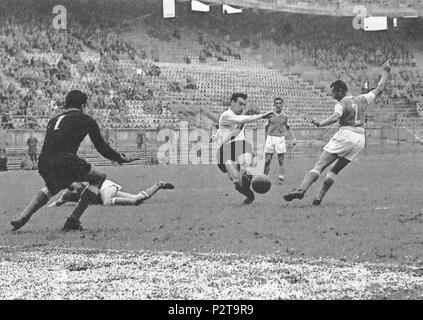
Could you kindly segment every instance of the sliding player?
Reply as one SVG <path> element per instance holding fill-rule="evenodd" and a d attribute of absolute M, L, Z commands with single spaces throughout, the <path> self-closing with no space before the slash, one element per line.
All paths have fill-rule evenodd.
<path fill-rule="evenodd" d="M 45 186 L 38 193 L 17 219 L 12 221 L 13 230 L 18 230 L 26 224 L 34 213 L 47 204 L 50 198 L 73 183 L 79 181 L 84 181 L 88 183 L 71 215 L 67 220 L 62 230 L 82 230 L 80 218 L 88 205 L 96 200 L 101 186 L 106 178 L 105 174 L 97 171 L 87 162 L 76 154 L 81 143 L 88 134 L 97 151 L 106 158 L 120 164 L 134 161 L 117 152 L 108 145 L 101 136 L 100 128 L 95 120 L 83 112 L 87 99 L 87 95 L 78 90 L 72 90 L 67 95 L 65 101 L 65 112 L 52 118 L 48 124 L 43 146 L 38 161 L 39 173 L 45 182 Z"/>
<path fill-rule="evenodd" d="M 254 193 L 250 188 L 252 177 L 248 170 L 252 163 L 253 157 L 253 152 L 251 144 L 245 140 L 244 129 L 244 124 L 254 122 L 260 119 L 266 119 L 274 113 L 270 112 L 264 114 L 248 115 L 243 114 L 246 108 L 247 100 L 247 95 L 243 93 L 234 93 L 231 97 L 231 104 L 229 108 L 223 112 L 219 119 L 219 128 L 217 134 L 218 141 L 221 145 L 217 152 L 218 167 L 223 173 L 227 173 L 229 178 L 234 184 L 237 191 L 246 196 L 244 204 L 251 204 L 255 198 Z M 245 167 L 241 169 L 241 163 Z"/>
<path fill-rule="evenodd" d="M 264 174 L 269 175 L 270 170 L 270 166 L 272 159 L 274 153 L 276 152 L 278 157 L 279 165 L 279 173 L 278 175 L 279 183 L 282 183 L 284 179 L 284 174 L 285 170 L 284 161 L 286 150 L 285 132 L 285 128 L 287 132 L 293 139 L 292 144 L 296 146 L 296 140 L 295 136 L 288 123 L 288 116 L 282 112 L 283 99 L 279 97 L 274 99 L 274 103 L 275 115 L 273 115 L 269 118 L 268 123 L 266 127 L 266 141 L 264 150 L 265 154 L 265 161 Z"/>
<path fill-rule="evenodd" d="M 315 165 L 313 169 L 306 174 L 300 186 L 284 196 L 285 201 L 291 201 L 294 199 L 302 199 L 304 195 L 311 185 L 318 179 L 320 175 L 329 165 L 333 164 L 328 173 L 324 181 L 321 189 L 313 201 L 313 205 L 320 205 L 323 198 L 327 192 L 331 187 L 340 171 L 348 165 L 363 149 L 365 145 L 364 115 L 367 108 L 385 88 L 390 74 L 391 66 L 388 59 L 383 66 L 383 76 L 375 89 L 366 94 L 355 96 L 346 96 L 348 90 L 346 85 L 343 81 L 338 80 L 331 84 L 333 97 L 340 102 L 335 104 L 333 116 L 321 121 L 312 120 L 312 123 L 318 127 L 328 126 L 339 121 L 340 128 L 325 146 L 319 160 Z"/>
<path fill-rule="evenodd" d="M 103 183 L 100 189 L 100 192 L 93 204 L 109 206 L 138 206 L 146 200 L 149 199 L 160 190 L 170 189 L 174 189 L 174 186 L 170 183 L 161 181 L 151 186 L 145 190 L 135 194 L 128 193 L 123 191 L 120 185 L 110 180 L 106 179 Z M 88 184 L 87 182 L 75 182 L 60 195 L 59 199 L 47 206 L 50 207 L 60 206 L 68 202 L 78 202 L 84 189 L 85 189 Z"/>

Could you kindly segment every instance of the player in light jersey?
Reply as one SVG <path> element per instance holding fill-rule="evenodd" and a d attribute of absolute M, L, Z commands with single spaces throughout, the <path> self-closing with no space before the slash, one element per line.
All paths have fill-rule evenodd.
<path fill-rule="evenodd" d="M 391 66 L 388 59 L 383 66 L 383 75 L 376 88 L 368 93 L 354 97 L 352 96 L 346 96 L 348 89 L 346 84 L 342 81 L 338 80 L 331 84 L 332 93 L 334 98 L 339 101 L 335 105 L 333 116 L 321 121 L 312 120 L 312 123 L 318 127 L 328 126 L 339 121 L 340 128 L 325 146 L 319 160 L 315 165 L 313 169 L 306 173 L 300 186 L 284 196 L 285 201 L 291 201 L 294 199 L 302 199 L 304 195 L 311 185 L 318 179 L 320 175 L 329 165 L 333 164 L 328 173 L 324 181 L 321 189 L 313 201 L 313 205 L 319 205 L 327 192 L 333 184 L 336 177 L 342 169 L 346 167 L 363 149 L 365 145 L 365 131 L 363 127 L 364 123 L 365 111 L 374 100 L 379 95 L 384 91 L 390 74 Z"/>
<path fill-rule="evenodd" d="M 106 179 L 101 186 L 99 194 L 96 199 L 92 204 L 111 206 L 138 206 L 146 200 L 149 199 L 161 189 L 174 189 L 174 186 L 170 183 L 160 181 L 145 190 L 135 194 L 128 193 L 123 191 L 121 186 L 114 181 Z M 53 207 L 60 206 L 68 202 L 78 202 L 84 189 L 89 184 L 86 182 L 75 182 L 63 192 L 57 200 L 48 205 L 49 208 Z"/>
<path fill-rule="evenodd" d="M 219 119 L 219 128 L 217 134 L 217 140 L 220 146 L 217 152 L 217 161 L 219 169 L 224 173 L 227 173 L 229 178 L 234 184 L 237 191 L 246 196 L 244 203 L 249 204 L 253 202 L 255 198 L 254 193 L 250 188 L 252 177 L 248 170 L 252 163 L 253 156 L 252 155 L 253 152 L 251 144 L 245 140 L 243 124 L 254 122 L 260 119 L 265 119 L 274 113 L 270 112 L 263 114 L 249 115 L 245 115 L 247 100 L 247 95 L 243 93 L 234 93 L 231 97 L 231 104 L 229 108 L 223 112 Z"/>
<path fill-rule="evenodd" d="M 285 131 L 286 128 L 288 134 L 293 138 L 293 145 L 297 144 L 295 136 L 290 127 L 288 123 L 288 116 L 282 112 L 283 99 L 279 97 L 274 99 L 275 116 L 274 114 L 269 118 L 268 123 L 266 127 L 266 141 L 264 150 L 265 154 L 265 161 L 264 174 L 269 175 L 270 169 L 270 164 L 272 160 L 273 155 L 276 151 L 278 157 L 279 165 L 279 173 L 278 178 L 280 183 L 282 183 L 284 179 L 284 174 L 285 170 L 284 163 L 284 157 L 286 152 Z"/>

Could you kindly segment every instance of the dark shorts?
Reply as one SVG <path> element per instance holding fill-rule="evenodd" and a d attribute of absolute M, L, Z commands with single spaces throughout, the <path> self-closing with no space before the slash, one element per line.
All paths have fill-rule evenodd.
<path fill-rule="evenodd" d="M 44 180 L 49 191 L 53 195 L 57 194 L 61 190 L 66 188 L 74 182 L 79 182 L 84 180 L 91 169 L 91 164 L 80 158 L 77 155 L 69 153 L 59 153 L 55 154 L 41 154 L 39 157 L 38 166 L 38 170 L 41 176 Z"/>
<path fill-rule="evenodd" d="M 248 154 L 253 154 L 252 147 L 250 143 L 244 140 L 237 140 L 222 145 L 218 150 L 216 155 L 217 159 L 218 167 L 223 173 L 227 172 L 225 165 L 226 161 L 229 160 L 233 161 L 237 163 L 238 161 L 238 157 L 243 154 L 250 153 Z"/>
<path fill-rule="evenodd" d="M 33 161 L 37 161 L 37 153 L 35 152 L 29 152 L 28 154 L 32 162 Z"/>

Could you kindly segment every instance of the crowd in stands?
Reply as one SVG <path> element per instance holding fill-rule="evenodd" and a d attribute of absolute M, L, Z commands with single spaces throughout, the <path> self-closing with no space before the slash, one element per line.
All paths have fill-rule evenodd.
<path fill-rule="evenodd" d="M 207 58 L 212 57 L 216 58 L 219 61 L 223 61 L 223 62 L 227 61 L 227 57 L 233 57 L 238 60 L 242 59 L 241 58 L 241 54 L 237 53 L 229 46 L 222 43 L 217 43 L 213 41 L 204 41 L 203 33 L 200 33 L 199 38 L 199 43 L 204 46 L 200 52 L 199 59 L 203 63 L 207 62 Z"/>
<path fill-rule="evenodd" d="M 2 70 L 0 80 L 0 111 L 3 128 L 36 127 L 42 126 L 39 119 L 48 118 L 57 113 L 63 103 L 63 98 L 71 87 L 77 87 L 87 92 L 89 99 L 87 104 L 89 113 L 96 115 L 98 109 L 109 109 L 117 111 L 108 113 L 108 121 L 123 121 L 121 117 L 126 107 L 125 100 L 150 100 L 155 94 L 145 79 L 149 77 L 158 77 L 162 70 L 155 64 L 145 61 L 146 55 L 142 48 L 135 48 L 132 43 L 124 39 L 116 32 L 110 29 L 116 22 L 113 18 L 116 14 L 104 15 L 104 11 L 116 13 L 116 3 L 111 0 L 111 6 L 97 1 L 64 1 L 64 5 L 68 7 L 68 30 L 55 30 L 51 24 L 51 8 L 55 5 L 52 1 L 38 2 L 30 0 L 7 1 L 0 3 L 0 66 Z M 120 66 L 120 61 L 130 61 L 142 70 L 141 74 L 129 72 Z M 98 61 L 84 60 L 82 54 L 88 52 L 99 57 Z M 92 6 L 92 10 L 87 10 L 86 6 Z M 146 110 L 155 109 L 147 106 Z"/>
<path fill-rule="evenodd" d="M 382 7 L 386 7 L 393 8 L 397 6 L 410 7 L 416 7 L 421 6 L 421 0 L 286 0 L 286 4 L 291 5 L 297 5 L 301 2 L 302 3 L 309 3 L 310 5 L 327 6 L 332 6 L 330 7 L 336 6 L 347 5 L 351 6 L 356 5 L 372 5 Z"/>
<path fill-rule="evenodd" d="M 70 89 L 76 87 L 88 93 L 88 112 L 107 123 L 124 127 L 127 122 L 128 101 L 142 102 L 143 111 L 148 114 L 161 115 L 165 101 L 160 100 L 162 94 L 152 79 L 162 77 L 162 71 L 156 63 L 161 61 L 160 52 L 157 47 L 147 50 L 125 39 L 121 34 L 124 28 L 145 13 L 153 12 L 148 19 L 148 36 L 165 41 L 179 41 L 186 30 L 195 30 L 202 49 L 197 53 L 200 62 L 207 63 L 211 58 L 224 62 L 230 58 L 241 59 L 241 54 L 234 49 L 233 43 L 238 43 L 237 47 L 259 50 L 262 41 L 270 41 L 277 47 L 284 62 L 290 66 L 302 64 L 321 72 L 323 78 L 328 81 L 339 78 L 343 79 L 353 87 L 359 88 L 367 81 L 374 88 L 379 77 L 378 68 L 386 58 L 390 58 L 395 69 L 389 86 L 393 92 L 384 102 L 400 97 L 423 102 L 423 78 L 416 67 L 416 61 L 406 42 L 408 35 L 401 32 L 369 33 L 353 30 L 350 19 L 274 13 L 266 13 L 246 10 L 242 15 L 218 19 L 212 14 L 192 14 L 187 3 L 184 11 L 177 11 L 180 18 L 169 22 L 162 19 L 159 6 L 149 2 L 137 1 L 64 0 L 60 3 L 68 8 L 68 30 L 55 30 L 51 24 L 51 8 L 57 4 L 50 0 L 43 1 L 27 0 L 5 0 L 0 3 L 0 104 L 1 126 L 5 128 L 15 128 L 21 125 L 32 128 L 44 126 L 47 119 L 59 111 L 64 102 L 63 98 Z M 178 93 L 199 88 L 194 80 L 188 77 L 184 82 L 169 80 L 167 90 Z M 184 56 L 183 61 L 188 64 L 192 63 L 190 56 Z M 354 3 L 366 3 L 368 0 L 350 0 Z M 318 0 L 331 4 L 337 0 Z M 415 5 L 415 0 L 400 0 Z M 379 0 L 384 5 L 388 0 Z"/>
<path fill-rule="evenodd" d="M 255 12 L 244 11 L 242 19 L 238 16 L 230 17 L 223 21 L 213 22 L 212 18 L 201 17 L 201 21 L 193 19 L 188 23 L 197 23 L 234 42 L 239 42 L 241 47 L 248 47 L 260 53 L 260 46 L 263 42 L 270 43 L 277 52 L 287 68 L 299 65 L 306 66 L 318 72 L 321 80 L 328 82 L 338 79 L 343 79 L 353 88 L 360 89 L 365 82 L 369 82 L 371 87 L 375 87 L 380 77 L 380 66 L 388 57 L 394 67 L 392 78 L 388 87 L 392 90 L 393 95 L 381 102 L 388 102 L 394 97 L 400 97 L 423 102 L 423 96 L 421 86 L 423 79 L 422 75 L 416 67 L 416 61 L 412 51 L 408 47 L 408 41 L 421 42 L 423 29 L 420 22 L 420 27 L 403 25 L 398 29 L 391 30 L 384 32 L 366 32 L 362 30 L 354 30 L 350 17 L 325 17 L 309 15 Z M 202 53 L 199 60 L 204 60 L 206 55 Z M 356 3 L 362 3 L 367 1 L 357 0 Z M 212 24 L 216 29 L 210 28 Z"/>

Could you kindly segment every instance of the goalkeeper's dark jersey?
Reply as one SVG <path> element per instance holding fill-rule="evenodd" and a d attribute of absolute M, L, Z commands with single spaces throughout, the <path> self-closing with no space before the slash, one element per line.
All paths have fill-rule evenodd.
<path fill-rule="evenodd" d="M 69 109 L 69 110 L 51 119 L 48 124 L 45 138 L 41 153 L 45 155 L 53 155 L 59 153 L 69 153 L 76 154 L 81 143 L 88 134 L 97 151 L 106 158 L 112 161 L 119 161 L 121 158 L 120 154 L 111 148 L 102 138 L 100 128 L 95 120 L 81 111 L 76 109 Z"/>

